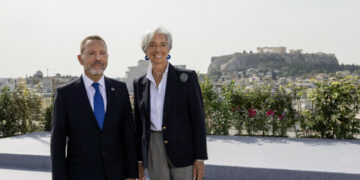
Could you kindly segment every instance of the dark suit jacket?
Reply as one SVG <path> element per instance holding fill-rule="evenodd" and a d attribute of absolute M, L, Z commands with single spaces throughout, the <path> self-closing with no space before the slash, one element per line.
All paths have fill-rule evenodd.
<path fill-rule="evenodd" d="M 135 130 L 127 88 L 124 83 L 105 77 L 105 81 L 107 101 L 106 113 L 102 132 L 98 125 L 92 109 L 89 102 L 82 77 L 76 80 L 58 88 L 55 95 L 53 114 L 51 143 L 51 150 L 52 170 L 53 180 L 119 180 L 130 177 L 134 178 L 138 176 L 136 150 Z"/>
<path fill-rule="evenodd" d="M 207 159 L 206 138 L 205 124 L 202 97 L 196 73 L 192 71 L 176 68 L 169 63 L 167 82 L 165 95 L 163 115 L 163 126 L 162 132 L 165 146 L 168 157 L 173 165 L 177 167 L 192 165 L 196 159 Z M 143 161 L 145 166 L 147 166 L 147 155 L 149 147 L 150 127 L 150 81 L 144 76 L 134 80 L 134 95 L 135 117 L 138 139 L 138 158 Z M 180 77 L 183 73 L 187 75 L 188 79 L 184 82 L 180 80 Z"/>

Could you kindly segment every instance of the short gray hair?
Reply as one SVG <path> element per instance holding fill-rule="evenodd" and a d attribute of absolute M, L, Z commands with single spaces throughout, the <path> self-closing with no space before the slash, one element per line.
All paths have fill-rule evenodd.
<path fill-rule="evenodd" d="M 98 35 L 92 35 L 90 36 L 89 36 L 82 40 L 80 47 L 80 54 L 83 54 L 85 49 L 85 45 L 88 40 L 98 40 L 102 41 L 107 51 L 107 46 L 103 38 Z"/>
<path fill-rule="evenodd" d="M 158 27 L 153 30 L 146 32 L 143 36 L 141 46 L 143 51 L 146 53 L 146 51 L 151 41 L 156 33 L 158 34 L 162 34 L 166 36 L 167 42 L 170 51 L 172 48 L 172 36 L 169 31 L 162 27 Z"/>

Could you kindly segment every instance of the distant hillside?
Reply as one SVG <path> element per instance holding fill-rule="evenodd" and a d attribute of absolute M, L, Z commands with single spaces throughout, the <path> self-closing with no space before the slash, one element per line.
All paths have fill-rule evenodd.
<path fill-rule="evenodd" d="M 360 72 L 360 66 L 356 65 L 339 65 L 337 59 L 334 54 L 317 53 L 311 54 L 302 54 L 299 50 L 294 53 L 235 53 L 231 55 L 220 56 L 211 58 L 211 63 L 208 69 L 208 74 L 210 75 L 222 73 L 237 72 L 244 71 L 250 68 L 256 69 L 264 73 L 271 71 L 277 71 L 277 75 L 281 77 L 289 77 L 304 76 L 312 74 L 321 73 L 334 73 L 337 71 L 345 70 L 349 70 L 351 73 L 355 71 Z"/>

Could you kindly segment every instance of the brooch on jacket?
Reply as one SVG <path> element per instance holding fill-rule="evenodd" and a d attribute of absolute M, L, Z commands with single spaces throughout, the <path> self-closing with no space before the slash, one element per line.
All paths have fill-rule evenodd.
<path fill-rule="evenodd" d="M 188 75 L 186 73 L 182 73 L 181 72 L 180 77 L 181 82 L 185 82 L 183 83 L 187 82 L 188 79 Z"/>

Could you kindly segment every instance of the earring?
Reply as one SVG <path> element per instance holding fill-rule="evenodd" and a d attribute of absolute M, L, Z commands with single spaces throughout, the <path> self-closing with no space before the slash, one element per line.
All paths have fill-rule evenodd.
<path fill-rule="evenodd" d="M 149 59 L 149 58 L 146 54 L 145 59 L 147 62 Z"/>
<path fill-rule="evenodd" d="M 169 53 L 166 59 L 168 60 L 171 59 L 171 55 Z"/>

